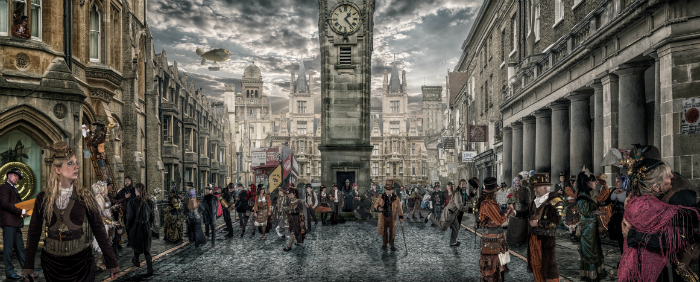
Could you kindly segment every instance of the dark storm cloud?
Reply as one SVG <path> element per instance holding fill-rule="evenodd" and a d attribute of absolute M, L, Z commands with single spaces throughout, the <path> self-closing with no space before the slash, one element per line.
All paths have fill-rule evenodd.
<path fill-rule="evenodd" d="M 202 87 L 208 96 L 216 99 L 223 96 L 223 83 L 239 82 L 244 68 L 254 62 L 261 70 L 269 100 L 286 99 L 290 81 L 290 72 L 298 72 L 300 59 L 304 61 L 305 69 L 314 75 L 316 93 L 320 93 L 320 61 L 318 37 L 318 0 L 148 0 L 148 23 L 154 38 L 155 50 L 166 50 L 169 63 L 178 62 L 178 68 L 187 72 L 190 80 L 195 82 L 197 88 Z M 386 0 L 376 2 L 372 80 L 372 89 L 381 91 L 384 70 L 390 73 L 394 55 L 400 63 L 400 70 L 406 70 L 410 97 L 411 109 L 420 108 L 420 85 L 444 85 L 447 69 L 452 69 L 461 54 L 460 45 L 466 37 L 476 12 L 483 0 Z M 233 53 L 228 61 L 219 64 L 221 71 L 212 73 L 206 69 L 212 64 L 200 65 L 200 59 L 193 51 L 198 47 L 204 49 L 225 48 Z M 285 110 L 288 105 L 280 101 L 272 110 Z"/>

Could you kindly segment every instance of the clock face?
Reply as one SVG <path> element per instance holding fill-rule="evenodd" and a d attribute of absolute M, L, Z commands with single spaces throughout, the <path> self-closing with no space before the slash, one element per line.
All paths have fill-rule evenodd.
<path fill-rule="evenodd" d="M 331 15 L 330 20 L 330 24 L 332 28 L 336 33 L 344 35 L 348 35 L 353 33 L 357 31 L 361 24 L 360 18 L 360 14 L 354 6 L 347 4 L 341 4 L 334 9 Z"/>

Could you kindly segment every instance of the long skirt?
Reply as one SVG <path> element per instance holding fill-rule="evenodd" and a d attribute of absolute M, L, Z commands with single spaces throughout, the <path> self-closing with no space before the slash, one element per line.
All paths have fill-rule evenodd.
<path fill-rule="evenodd" d="M 201 218 L 195 217 L 188 217 L 188 236 L 189 242 L 194 242 L 196 246 L 206 244 L 207 240 L 202 229 L 202 223 Z"/>
<path fill-rule="evenodd" d="M 294 235 L 297 242 L 303 243 L 305 236 L 306 231 L 304 226 L 304 222 L 305 220 L 303 214 L 298 214 L 300 215 L 289 215 L 288 219 L 289 221 L 289 232 Z"/>
<path fill-rule="evenodd" d="M 95 261 L 90 247 L 88 247 L 83 250 L 73 255 L 67 256 L 56 256 L 42 250 L 41 255 L 41 264 L 46 282 L 58 281 L 95 281 L 95 272 L 94 267 Z"/>
<path fill-rule="evenodd" d="M 332 210 L 329 204 L 325 203 L 321 203 L 315 208 L 315 212 L 320 213 L 331 213 L 332 211 Z"/>
<path fill-rule="evenodd" d="M 580 276 L 583 281 L 601 281 L 605 276 L 603 269 L 603 257 L 597 224 L 597 220 L 594 218 L 580 221 L 579 224 L 579 228 L 581 228 L 581 244 L 578 249 L 580 256 Z"/>
<path fill-rule="evenodd" d="M 179 241 L 183 239 L 183 230 L 184 226 L 183 217 L 180 215 L 176 215 L 168 214 L 165 219 L 164 232 L 164 238 L 171 242 L 175 242 Z"/>

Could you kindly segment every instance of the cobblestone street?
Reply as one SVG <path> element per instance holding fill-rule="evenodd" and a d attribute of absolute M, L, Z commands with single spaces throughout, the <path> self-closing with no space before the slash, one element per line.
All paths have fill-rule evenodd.
<path fill-rule="evenodd" d="M 479 276 L 478 267 L 479 250 L 474 248 L 474 234 L 461 229 L 459 240 L 463 244 L 459 247 L 448 247 L 449 230 L 445 232 L 417 220 L 413 222 L 409 220 L 404 223 L 408 254 L 404 253 L 404 243 L 399 230 L 396 239 L 396 246 L 399 250 L 395 252 L 380 249 L 382 242 L 381 238 L 376 232 L 376 221 L 369 223 L 351 221 L 335 226 L 317 226 L 309 233 L 303 246 L 294 246 L 290 252 L 282 252 L 286 242 L 279 239 L 276 234 L 270 233 L 266 241 L 261 241 L 258 233 L 253 239 L 249 230 L 243 238 L 224 239 L 225 232 L 219 229 L 216 246 L 212 249 L 209 243 L 199 251 L 194 250 L 194 244 L 189 244 L 154 262 L 155 275 L 148 281 L 286 281 L 302 278 L 307 281 L 478 281 Z M 531 275 L 527 273 L 525 262 L 513 256 L 506 281 L 532 281 Z M 118 279 L 117 281 L 135 281 L 144 280 L 145 266 Z M 234 226 L 234 231 L 240 234 L 240 229 Z"/>

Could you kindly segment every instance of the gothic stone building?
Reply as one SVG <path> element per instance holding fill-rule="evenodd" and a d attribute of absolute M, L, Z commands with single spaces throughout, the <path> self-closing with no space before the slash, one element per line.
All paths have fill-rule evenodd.
<path fill-rule="evenodd" d="M 21 141 L 29 158 L 21 160 L 33 170 L 37 187 L 31 198 L 41 190 L 48 177 L 50 150 L 43 150 L 56 141 L 66 141 L 76 150 L 79 158 L 83 157 L 83 143 L 81 127 L 97 121 L 114 125 L 105 149 L 113 167 L 115 181 L 119 183 L 127 174 L 137 182 L 146 182 L 145 166 L 155 165 L 154 159 L 144 160 L 145 145 L 146 87 L 152 66 L 151 36 L 145 22 L 145 0 L 117 1 L 31 1 L 11 0 L 0 2 L 0 40 L 0 55 L 3 59 L 0 68 L 0 148 L 14 148 L 17 141 Z M 83 159 L 82 180 L 85 185 L 91 185 L 97 179 L 88 159 Z M 26 25 L 12 19 L 27 16 Z"/>
<path fill-rule="evenodd" d="M 684 114 L 686 108 L 697 107 L 697 87 L 700 76 L 695 75 L 700 64 L 699 39 L 695 31 L 700 23 L 700 4 L 694 1 L 630 0 L 570 0 L 536 1 L 486 0 L 483 4 L 473 27 L 463 45 L 463 54 L 454 71 L 469 72 L 469 77 L 460 94 L 470 97 L 469 120 L 482 115 L 498 119 L 494 112 L 499 111 L 503 122 L 502 142 L 488 142 L 489 150 L 502 145 L 503 159 L 498 174 L 501 179 L 509 179 L 522 170 L 534 170 L 542 172 L 575 174 L 584 164 L 596 173 L 604 171 L 611 177 L 620 170 L 614 166 L 601 166 L 602 159 L 611 148 L 631 149 L 632 144 L 653 144 L 660 148 L 663 161 L 697 184 L 700 178 L 700 171 L 695 163 L 700 156 L 699 137 L 694 129 L 698 120 L 688 120 Z"/>

